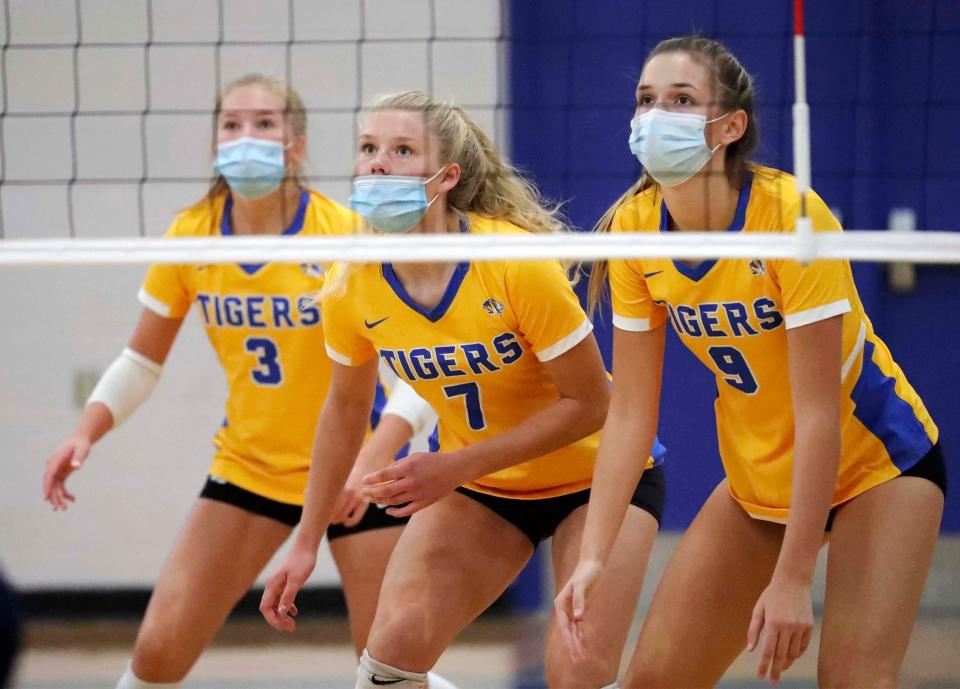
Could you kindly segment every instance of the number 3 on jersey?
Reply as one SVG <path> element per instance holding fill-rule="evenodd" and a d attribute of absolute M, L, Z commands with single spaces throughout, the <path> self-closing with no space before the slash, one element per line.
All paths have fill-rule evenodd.
<path fill-rule="evenodd" d="M 263 337 L 250 337 L 245 342 L 245 350 L 257 356 L 257 363 L 259 367 L 251 370 L 251 376 L 254 382 L 260 385 L 276 386 L 282 382 L 282 371 L 278 358 L 279 353 L 276 345 L 271 339 Z"/>
<path fill-rule="evenodd" d="M 486 425 L 481 402 L 480 389 L 476 382 L 465 383 L 445 386 L 442 388 L 445 395 L 449 400 L 458 397 L 463 397 L 469 426 L 472 430 L 479 431 L 485 429 Z"/>
<path fill-rule="evenodd" d="M 736 389 L 748 394 L 753 394 L 758 390 L 759 386 L 743 354 L 736 348 L 729 346 L 712 346 L 707 351 L 721 373 L 724 381 Z"/>

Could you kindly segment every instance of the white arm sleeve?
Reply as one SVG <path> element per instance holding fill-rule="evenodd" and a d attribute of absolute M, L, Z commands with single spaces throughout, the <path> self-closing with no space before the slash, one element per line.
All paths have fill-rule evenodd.
<path fill-rule="evenodd" d="M 417 394 L 409 384 L 398 378 L 394 384 L 386 404 L 382 411 L 382 415 L 392 414 L 401 417 L 409 423 L 413 430 L 413 437 L 436 424 L 437 418 L 431 406 Z"/>
<path fill-rule="evenodd" d="M 89 397 L 87 404 L 98 402 L 104 404 L 110 411 L 113 417 L 113 428 L 117 427 L 143 403 L 153 390 L 162 372 L 162 366 L 133 350 L 127 347 L 105 372 Z"/>

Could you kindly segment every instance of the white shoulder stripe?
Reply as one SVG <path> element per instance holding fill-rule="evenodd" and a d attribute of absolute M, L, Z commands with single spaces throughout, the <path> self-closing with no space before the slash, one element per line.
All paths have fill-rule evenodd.
<path fill-rule="evenodd" d="M 138 294 L 138 299 L 144 306 L 160 316 L 166 318 L 170 318 L 170 307 L 166 304 L 147 293 L 145 289 L 141 288 Z"/>
<path fill-rule="evenodd" d="M 866 328 L 866 323 L 861 321 L 855 346 L 843 364 L 841 372 L 841 382 L 845 381 L 858 357 L 863 350 L 865 344 Z"/>
<path fill-rule="evenodd" d="M 791 314 L 785 315 L 785 328 L 790 329 L 807 325 L 839 315 L 850 312 L 852 309 L 847 299 L 843 299 L 832 303 Z"/>
<path fill-rule="evenodd" d="M 638 332 L 645 332 L 651 330 L 649 318 L 628 318 L 614 313 L 612 319 L 613 324 L 616 328 L 627 331 Z"/>
<path fill-rule="evenodd" d="M 571 333 L 554 344 L 540 351 L 535 353 L 538 359 L 542 362 L 549 361 L 567 352 L 586 338 L 592 330 L 593 326 L 589 319 L 585 319 L 583 323 Z"/>
<path fill-rule="evenodd" d="M 330 347 L 329 344 L 325 344 L 326 351 L 330 359 L 337 363 L 347 366 L 352 366 L 352 362 L 350 358 L 343 355 L 338 352 Z"/>

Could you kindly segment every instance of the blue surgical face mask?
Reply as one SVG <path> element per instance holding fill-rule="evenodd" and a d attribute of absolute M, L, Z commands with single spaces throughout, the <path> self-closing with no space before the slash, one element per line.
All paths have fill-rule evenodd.
<path fill-rule="evenodd" d="M 437 173 L 426 179 L 415 176 L 383 175 L 367 175 L 355 177 L 353 181 L 354 191 L 349 200 L 350 207 L 361 215 L 377 230 L 384 233 L 405 233 L 420 221 L 439 194 L 429 201 L 427 200 L 425 186 L 443 172 L 446 167 L 442 167 Z"/>
<path fill-rule="evenodd" d="M 708 121 L 704 115 L 666 111 L 658 108 L 654 108 L 631 120 L 630 150 L 640 161 L 644 168 L 661 186 L 670 187 L 678 185 L 690 179 L 704 167 L 721 144 L 711 149 L 706 143 L 704 131 L 706 124 L 718 121 L 726 115 Z"/>
<path fill-rule="evenodd" d="M 278 141 L 246 137 L 218 145 L 217 154 L 213 167 L 227 182 L 233 192 L 246 199 L 253 200 L 267 195 L 278 188 L 285 176 L 284 153 L 284 145 Z"/>

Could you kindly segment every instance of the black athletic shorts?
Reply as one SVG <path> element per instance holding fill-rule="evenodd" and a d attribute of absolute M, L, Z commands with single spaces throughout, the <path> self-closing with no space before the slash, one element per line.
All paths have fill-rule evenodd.
<path fill-rule="evenodd" d="M 386 514 L 386 508 L 370 503 L 360 522 L 353 526 L 347 527 L 342 524 L 332 524 L 328 526 L 326 534 L 329 541 L 346 536 L 371 530 L 405 525 L 411 517 L 394 517 Z"/>
<path fill-rule="evenodd" d="M 536 545 L 553 535 L 560 523 L 576 509 L 589 501 L 590 489 L 556 497 L 531 500 L 505 498 L 486 494 L 460 487 L 457 491 L 479 502 L 518 528 Z M 648 512 L 660 523 L 665 499 L 665 479 L 662 465 L 645 470 L 635 490 L 630 503 Z"/>
<path fill-rule="evenodd" d="M 947 478 L 945 462 L 939 441 L 918 462 L 895 478 L 910 476 L 927 479 L 936 485 L 946 497 L 947 485 Z M 831 531 L 834 519 L 838 510 L 849 501 L 831 508 L 828 518 L 825 531 Z"/>
<path fill-rule="evenodd" d="M 208 477 L 199 497 L 227 503 L 249 512 L 270 518 L 292 527 L 298 524 L 302 515 L 302 506 L 280 502 L 251 492 L 218 478 Z M 327 530 L 328 541 L 369 530 L 402 525 L 409 521 L 409 517 L 398 518 L 387 515 L 385 510 L 371 504 L 359 523 L 351 527 L 346 527 L 341 524 L 331 524 Z"/>

